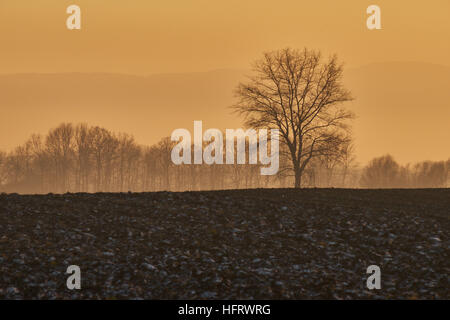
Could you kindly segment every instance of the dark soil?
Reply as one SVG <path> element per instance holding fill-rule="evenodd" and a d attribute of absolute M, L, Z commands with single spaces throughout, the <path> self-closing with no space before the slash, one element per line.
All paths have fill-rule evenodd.
<path fill-rule="evenodd" d="M 175 193 L 164 192 L 154 193 L 31 195 L 0 195 L 0 299 L 213 299 L 357 299 L 380 298 L 415 299 L 450 299 L 449 274 L 450 189 L 423 190 L 265 189 Z M 381 290 L 368 290 L 366 286 L 366 268 L 377 264 L 381 269 Z M 78 265 L 81 269 L 81 290 L 69 290 L 66 286 L 68 265 Z"/>

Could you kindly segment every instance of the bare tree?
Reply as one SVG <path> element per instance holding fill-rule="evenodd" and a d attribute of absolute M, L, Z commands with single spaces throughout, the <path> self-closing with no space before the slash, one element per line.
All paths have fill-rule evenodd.
<path fill-rule="evenodd" d="M 158 162 L 157 164 L 159 154 L 158 150 L 156 146 L 152 146 L 150 147 L 146 147 L 143 153 L 142 165 L 143 167 L 143 177 L 142 175 L 143 181 L 142 180 L 143 186 L 142 185 L 143 190 L 156 190 L 156 178 L 158 171 Z"/>
<path fill-rule="evenodd" d="M 341 176 L 341 184 L 344 189 L 346 186 L 346 182 L 348 174 L 351 168 L 356 166 L 356 157 L 354 154 L 354 145 L 350 140 L 349 143 L 346 143 L 342 145 L 340 157 L 340 161 L 342 169 Z"/>
<path fill-rule="evenodd" d="M 415 165 L 413 171 L 413 182 L 415 187 L 430 188 L 445 187 L 447 182 L 448 176 L 448 169 L 447 165 L 445 161 L 435 162 L 429 161 L 425 161 Z"/>
<path fill-rule="evenodd" d="M 172 166 L 171 151 L 176 142 L 171 141 L 170 137 L 162 138 L 158 144 L 159 154 L 158 160 L 159 167 L 164 178 L 161 181 L 161 186 L 163 190 L 170 190 L 171 183 L 170 182 L 170 169 Z"/>
<path fill-rule="evenodd" d="M 78 191 L 84 190 L 88 190 L 88 179 L 92 162 L 91 164 L 92 146 L 92 135 L 87 124 L 78 124 L 75 129 L 75 147 L 76 169 L 77 171 L 76 176 L 75 189 Z"/>
<path fill-rule="evenodd" d="M 92 135 L 91 146 L 93 156 L 95 165 L 95 180 L 94 189 L 98 191 L 102 190 L 102 187 L 106 185 L 105 179 L 110 179 L 109 175 L 105 174 L 105 168 L 107 168 L 109 163 L 114 160 L 113 156 L 115 155 L 114 153 L 117 147 L 117 142 L 109 131 L 103 128 L 95 127 L 90 129 L 90 134 Z"/>
<path fill-rule="evenodd" d="M 375 158 L 369 162 L 369 163 L 363 170 L 361 178 L 361 186 L 369 188 L 385 188 L 398 187 L 400 178 L 401 168 L 391 155 L 386 155 L 381 157 Z"/>
<path fill-rule="evenodd" d="M 55 173 L 55 181 L 57 190 L 65 192 L 70 188 L 69 183 L 69 171 L 72 164 L 73 156 L 73 144 L 74 130 L 72 124 L 68 123 L 64 123 L 50 131 L 46 138 L 46 142 L 45 143 L 47 151 L 53 161 Z"/>
<path fill-rule="evenodd" d="M 43 191 L 45 187 L 45 182 L 50 169 L 48 153 L 46 152 L 42 137 L 41 135 L 37 134 L 33 134 L 27 143 L 30 147 L 32 157 L 34 174 L 38 177 L 39 181 L 39 190 Z"/>
<path fill-rule="evenodd" d="M 133 178 L 136 178 L 136 164 L 141 155 L 141 150 L 134 141 L 134 137 L 130 135 L 126 134 L 120 134 L 118 138 L 118 152 L 119 162 L 120 184 L 119 190 L 123 192 L 126 185 L 127 192 L 131 190 L 135 184 L 133 182 Z"/>
<path fill-rule="evenodd" d="M 6 163 L 7 158 L 7 154 L 4 151 L 0 151 L 0 189 L 1 191 L 2 187 L 6 182 L 7 181 L 6 176 L 6 171 L 4 167 Z"/>
<path fill-rule="evenodd" d="M 255 74 L 250 77 L 248 82 L 239 84 L 235 92 L 239 100 L 237 104 L 233 106 L 236 112 L 245 116 L 245 125 L 255 128 L 277 128 L 280 132 L 280 141 L 287 145 L 295 180 L 295 187 L 300 188 L 302 184 L 302 174 L 311 159 L 327 152 L 330 148 L 334 148 L 345 141 L 346 120 L 353 118 L 353 114 L 342 107 L 343 103 L 352 100 L 351 93 L 342 86 L 343 67 L 334 55 L 324 62 L 319 52 L 306 49 L 299 50 L 287 49 L 265 53 L 263 58 L 255 62 L 253 70 Z"/>

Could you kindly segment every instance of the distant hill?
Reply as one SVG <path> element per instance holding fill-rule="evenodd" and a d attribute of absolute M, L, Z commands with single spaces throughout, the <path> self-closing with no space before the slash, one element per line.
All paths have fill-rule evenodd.
<path fill-rule="evenodd" d="M 204 127 L 233 128 L 241 126 L 241 121 L 226 108 L 233 103 L 233 90 L 239 81 L 245 80 L 246 70 L 217 70 L 203 73 L 158 74 L 145 77 L 119 74 L 88 74 L 80 73 L 48 74 L 24 74 L 0 75 L 0 149 L 7 150 L 22 142 L 35 132 L 44 133 L 61 122 L 83 122 L 133 134 L 141 144 L 151 144 L 168 135 L 176 128 L 187 128 L 192 130 L 193 120 L 203 120 Z M 389 152 L 401 162 L 429 159 L 448 159 L 449 153 L 450 130 L 447 125 L 450 114 L 450 67 L 420 63 L 383 63 L 345 70 L 345 81 L 357 99 L 349 106 L 358 114 L 354 126 L 359 162 L 365 162 L 375 156 Z"/>

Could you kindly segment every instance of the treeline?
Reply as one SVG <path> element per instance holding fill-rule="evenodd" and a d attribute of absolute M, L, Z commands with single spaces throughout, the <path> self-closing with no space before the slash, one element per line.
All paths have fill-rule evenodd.
<path fill-rule="evenodd" d="M 446 161 L 426 161 L 411 165 L 400 166 L 391 155 L 386 155 L 374 159 L 363 169 L 361 177 L 361 186 L 367 188 L 436 188 L 447 187 L 448 183 L 450 166 L 450 159 Z"/>
<path fill-rule="evenodd" d="M 0 192 L 35 193 L 158 191 L 166 190 L 177 191 L 252 188 L 273 188 L 292 187 L 294 183 L 294 174 L 284 145 L 280 145 L 280 169 L 275 176 L 264 176 L 260 174 L 260 166 L 247 164 L 207 165 L 173 165 L 170 152 L 175 144 L 168 137 L 151 146 L 143 146 L 138 144 L 131 135 L 121 133 L 117 134 L 103 128 L 79 124 L 64 123 L 48 132 L 45 136 L 34 134 L 23 144 L 8 153 L 0 152 Z M 446 187 L 450 162 L 425 162 L 410 166 L 400 166 L 389 156 L 374 159 L 362 170 L 356 165 L 352 144 L 349 142 L 312 159 L 303 174 L 302 187 L 388 188 L 393 187 Z"/>
<path fill-rule="evenodd" d="M 100 127 L 94 127 L 83 124 L 74 125 L 69 123 L 64 123 L 48 132 L 45 136 L 34 134 L 23 144 L 8 153 L 0 152 L 0 192 L 33 193 L 96 192 L 156 191 L 165 190 L 177 191 L 277 187 L 291 187 L 293 183 L 293 176 L 290 171 L 288 159 L 283 156 L 283 146 L 280 155 L 280 170 L 276 176 L 261 176 L 259 165 L 240 164 L 220 165 L 174 165 L 171 160 L 171 151 L 174 144 L 168 137 L 151 146 L 142 146 L 136 143 L 133 136 L 121 133 L 117 134 Z M 314 160 L 305 172 L 305 186 L 353 186 L 357 180 L 352 168 L 351 146 L 347 146 L 343 149 Z"/>

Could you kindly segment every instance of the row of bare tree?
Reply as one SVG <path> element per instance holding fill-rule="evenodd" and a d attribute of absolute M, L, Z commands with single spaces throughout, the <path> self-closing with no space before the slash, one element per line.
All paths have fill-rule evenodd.
<path fill-rule="evenodd" d="M 168 138 L 162 139 L 158 144 L 148 147 L 138 145 L 130 134 L 115 134 L 103 128 L 89 126 L 85 124 L 74 125 L 65 123 L 50 131 L 46 136 L 32 135 L 27 142 L 8 153 L 0 152 L 0 191 L 7 192 L 32 193 L 153 191 L 168 190 L 174 191 L 282 187 L 292 187 L 295 181 L 295 174 L 292 169 L 289 154 L 283 144 L 280 154 L 280 170 L 276 176 L 261 176 L 259 165 L 241 164 L 219 165 L 173 165 L 171 158 L 171 153 L 174 143 Z M 447 186 L 450 167 L 450 160 L 438 162 L 427 161 L 413 165 L 401 166 L 389 155 L 374 159 L 360 171 L 355 161 L 352 144 L 347 143 L 311 160 L 304 171 L 302 187 L 429 188 Z"/>
<path fill-rule="evenodd" d="M 138 145 L 132 136 L 127 134 L 115 134 L 108 130 L 98 127 L 91 127 L 85 124 L 74 125 L 69 123 L 64 123 L 43 136 L 34 134 L 25 143 L 9 153 L 0 152 L 0 190 L 7 192 L 32 193 L 93 192 L 149 191 L 168 190 L 178 191 L 191 190 L 226 189 L 269 187 L 290 187 L 293 183 L 293 176 L 289 159 L 282 150 L 280 157 L 280 170 L 276 176 L 261 176 L 259 165 L 241 164 L 219 165 L 173 165 L 170 154 L 175 143 L 168 138 L 164 138 L 157 144 L 149 147 Z M 357 178 L 353 171 L 354 163 L 351 145 L 347 144 L 322 157 L 316 157 L 305 171 L 305 186 L 353 186 Z"/>
<path fill-rule="evenodd" d="M 386 155 L 374 159 L 363 169 L 361 177 L 361 186 L 368 188 L 432 188 L 447 187 L 448 185 L 450 166 L 450 159 L 446 161 L 426 161 L 411 165 L 400 166 L 391 155 Z"/>

